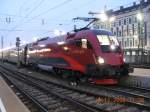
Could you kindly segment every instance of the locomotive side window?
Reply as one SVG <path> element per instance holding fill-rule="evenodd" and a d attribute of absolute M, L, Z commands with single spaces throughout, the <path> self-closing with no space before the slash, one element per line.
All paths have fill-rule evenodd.
<path fill-rule="evenodd" d="M 87 42 L 87 47 L 88 49 L 92 49 L 92 45 L 88 40 Z"/>
<path fill-rule="evenodd" d="M 77 46 L 81 48 L 90 49 L 92 49 L 92 46 L 90 42 L 86 39 L 78 39 L 80 40 L 75 40 L 76 47 Z"/>
<path fill-rule="evenodd" d="M 86 39 L 82 39 L 82 48 L 91 49 L 92 49 L 92 46 L 90 42 Z"/>
<path fill-rule="evenodd" d="M 75 45 L 81 48 L 82 47 L 82 43 L 80 38 L 79 40 L 75 40 Z"/>
<path fill-rule="evenodd" d="M 88 49 L 87 48 L 87 39 L 83 39 L 81 40 L 82 42 L 82 48 Z"/>

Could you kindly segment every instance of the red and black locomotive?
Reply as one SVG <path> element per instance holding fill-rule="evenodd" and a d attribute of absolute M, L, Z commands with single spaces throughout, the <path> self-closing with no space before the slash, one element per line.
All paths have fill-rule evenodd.
<path fill-rule="evenodd" d="M 20 47 L 20 51 L 19 49 L 20 55 L 19 62 L 22 64 L 35 66 L 41 69 L 48 70 L 52 69 L 58 74 L 65 76 L 73 77 L 79 79 L 85 78 L 90 79 L 94 82 L 96 83 L 103 84 L 116 84 L 118 79 L 127 75 L 131 70 L 131 69 L 128 64 L 126 64 L 124 59 L 123 52 L 120 45 L 119 44 L 117 39 L 111 32 L 104 30 L 96 30 L 86 29 L 84 30 L 78 31 L 74 33 L 68 33 L 67 35 L 55 37 L 53 38 L 44 38 L 35 42 L 25 45 Z M 6 50 L 4 53 L 5 60 L 13 62 L 17 62 L 17 48 L 13 48 L 13 49 Z"/>

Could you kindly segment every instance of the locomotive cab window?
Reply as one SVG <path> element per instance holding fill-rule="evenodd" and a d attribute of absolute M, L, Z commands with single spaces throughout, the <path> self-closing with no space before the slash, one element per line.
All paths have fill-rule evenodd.
<path fill-rule="evenodd" d="M 119 45 L 119 43 L 116 37 L 115 36 L 103 35 L 97 35 L 98 40 L 100 44 L 102 52 L 121 52 Z"/>

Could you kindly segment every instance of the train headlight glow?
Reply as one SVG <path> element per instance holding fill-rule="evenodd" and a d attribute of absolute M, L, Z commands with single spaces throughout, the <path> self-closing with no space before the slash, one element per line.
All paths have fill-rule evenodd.
<path fill-rule="evenodd" d="M 115 50 L 115 45 L 112 45 L 110 46 L 111 50 Z"/>
<path fill-rule="evenodd" d="M 126 62 L 126 60 L 127 59 L 123 58 L 123 61 Z"/>
<path fill-rule="evenodd" d="M 66 51 L 70 49 L 68 47 L 64 47 L 62 48 Z"/>
<path fill-rule="evenodd" d="M 102 57 L 98 57 L 98 60 L 99 64 L 104 64 L 104 59 Z"/>

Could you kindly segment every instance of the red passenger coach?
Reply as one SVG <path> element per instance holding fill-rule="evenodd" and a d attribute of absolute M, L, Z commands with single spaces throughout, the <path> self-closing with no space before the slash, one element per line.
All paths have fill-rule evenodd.
<path fill-rule="evenodd" d="M 71 77 L 72 79 L 76 79 L 78 80 L 83 79 L 87 79 L 95 83 L 100 84 L 116 84 L 118 79 L 124 76 L 128 75 L 129 71 L 133 70 L 129 67 L 129 65 L 124 62 L 123 52 L 115 36 L 113 36 L 111 32 L 104 30 L 94 30 L 86 29 L 88 30 L 83 30 L 73 33 L 69 33 L 66 35 L 53 38 L 44 38 L 33 43 L 26 45 L 26 49 L 24 54 L 25 56 L 24 60 L 20 60 L 21 63 L 25 63 L 25 64 L 39 67 L 41 69 L 48 70 L 52 69 L 58 74 L 65 77 Z"/>

